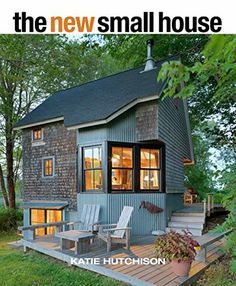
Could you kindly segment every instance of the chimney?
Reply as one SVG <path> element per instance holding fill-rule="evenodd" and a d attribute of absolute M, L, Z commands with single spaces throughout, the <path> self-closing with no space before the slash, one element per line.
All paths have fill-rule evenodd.
<path fill-rule="evenodd" d="M 153 39 L 149 39 L 147 42 L 147 56 L 146 63 L 144 71 L 148 71 L 155 68 L 155 62 L 152 56 L 153 50 L 154 41 Z"/>

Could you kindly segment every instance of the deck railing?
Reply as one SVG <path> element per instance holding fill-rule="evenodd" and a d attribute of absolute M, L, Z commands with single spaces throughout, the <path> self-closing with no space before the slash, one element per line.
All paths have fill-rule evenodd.
<path fill-rule="evenodd" d="M 207 216 L 208 216 L 212 215 L 210 214 L 214 212 L 214 194 L 212 193 L 208 193 L 207 202 Z"/>

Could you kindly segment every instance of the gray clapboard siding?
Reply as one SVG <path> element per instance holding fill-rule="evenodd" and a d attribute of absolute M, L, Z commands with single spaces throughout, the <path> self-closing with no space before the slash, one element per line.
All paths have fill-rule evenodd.
<path fill-rule="evenodd" d="M 187 134 L 187 129 L 185 121 L 185 116 L 184 112 L 183 101 L 180 99 L 178 105 L 175 105 L 175 100 L 168 98 L 164 100 L 160 100 L 158 106 L 158 138 L 166 144 L 166 189 L 168 193 L 173 193 L 184 192 L 184 173 L 183 158 L 186 157 L 191 158 L 189 142 Z"/>
<path fill-rule="evenodd" d="M 78 130 L 77 143 L 81 145 L 86 144 L 97 143 L 107 141 L 136 142 L 135 131 L 136 123 L 135 118 L 135 114 L 134 110 L 131 110 L 120 116 L 109 123 L 105 126 L 100 126 L 80 129 Z"/>
<path fill-rule="evenodd" d="M 166 205 L 165 200 L 167 195 L 163 193 L 139 194 L 94 194 L 87 194 L 83 193 L 78 195 L 78 214 L 79 216 L 84 204 L 88 203 L 91 204 L 100 204 L 101 206 L 100 220 L 104 223 L 117 223 L 121 212 L 124 206 L 133 206 L 134 210 L 130 221 L 130 225 L 132 228 L 132 235 L 146 235 L 151 234 L 152 231 L 159 229 L 164 230 L 166 225 Z M 142 200 L 148 201 L 164 209 L 162 213 L 157 214 L 153 214 L 149 213 L 146 209 L 139 209 L 140 204 Z"/>
<path fill-rule="evenodd" d="M 166 216 L 167 222 L 169 221 L 171 216 L 172 212 L 177 210 L 185 208 L 184 207 L 183 199 L 182 195 L 178 194 L 167 194 L 166 197 Z"/>
<path fill-rule="evenodd" d="M 83 206 L 85 204 L 98 204 L 101 206 L 100 210 L 99 221 L 103 222 L 107 222 L 107 209 L 108 195 L 105 193 L 98 193 L 100 194 L 92 193 L 87 193 L 83 192 L 85 193 L 78 193 L 77 198 L 77 202 L 78 218 L 79 218 L 82 212 Z"/>
<path fill-rule="evenodd" d="M 96 143 L 105 141 L 106 139 L 107 141 L 107 128 L 104 126 L 97 126 L 99 127 L 94 127 L 79 129 L 78 131 L 77 140 L 77 144 L 81 145 L 86 144 Z"/>
<path fill-rule="evenodd" d="M 134 108 L 119 117 L 108 124 L 107 133 L 107 140 L 111 141 L 130 142 L 135 142 L 136 140 L 135 132 L 136 128 L 136 124 Z"/>

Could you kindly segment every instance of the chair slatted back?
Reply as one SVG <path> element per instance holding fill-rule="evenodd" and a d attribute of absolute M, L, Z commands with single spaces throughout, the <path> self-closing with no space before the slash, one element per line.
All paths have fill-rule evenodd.
<path fill-rule="evenodd" d="M 97 223 L 99 220 L 100 205 L 91 204 L 86 204 L 82 206 L 84 207 L 83 208 L 80 220 L 82 222 L 79 229 L 84 230 L 92 231 L 92 224 Z"/>
<path fill-rule="evenodd" d="M 124 206 L 124 207 L 119 218 L 119 220 L 117 224 L 117 228 L 126 227 L 128 226 L 132 213 L 134 208 L 130 206 Z M 113 236 L 121 238 L 123 238 L 125 233 L 125 230 L 115 230 Z"/>

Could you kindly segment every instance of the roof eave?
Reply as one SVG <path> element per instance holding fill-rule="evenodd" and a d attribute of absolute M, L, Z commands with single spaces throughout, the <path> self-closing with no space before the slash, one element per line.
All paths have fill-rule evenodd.
<path fill-rule="evenodd" d="M 57 117 L 55 118 L 54 118 L 46 120 L 33 123 L 24 125 L 17 127 L 19 126 L 14 127 L 13 130 L 20 130 L 33 127 L 46 124 L 52 123 L 60 121 L 63 121 L 64 119 L 64 117 Z"/>

